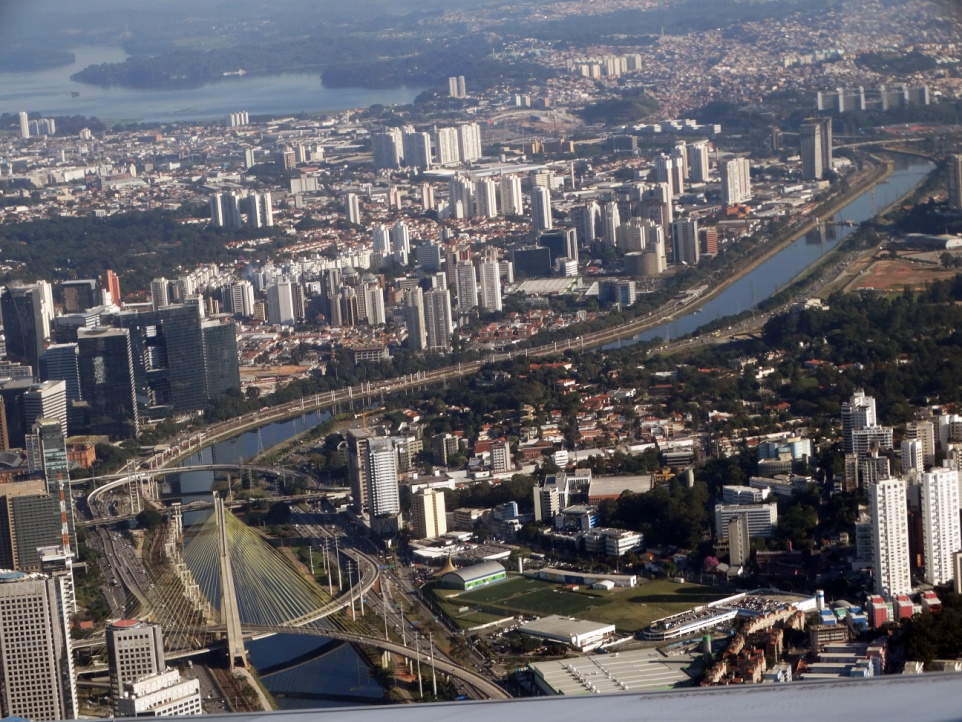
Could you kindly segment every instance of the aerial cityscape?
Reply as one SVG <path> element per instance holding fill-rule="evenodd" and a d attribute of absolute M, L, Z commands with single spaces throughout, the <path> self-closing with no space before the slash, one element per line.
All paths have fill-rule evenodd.
<path fill-rule="evenodd" d="M 363 0 L 348 7 L 304 0 L 159 1 L 134 12 L 122 1 L 0 3 L 0 717 L 30 720 L 333 711 L 363 717 L 390 703 L 446 718 L 460 709 L 530 716 L 510 699 L 649 694 L 651 716 L 742 713 L 732 690 L 785 690 L 786 719 L 844 714 L 893 719 L 957 716 L 962 639 L 962 9 L 948 0 L 717 0 L 523 0 L 515 4 Z M 614 701 L 607 716 L 626 720 L 632 713 Z M 767 720 L 765 702 L 743 718 Z"/>

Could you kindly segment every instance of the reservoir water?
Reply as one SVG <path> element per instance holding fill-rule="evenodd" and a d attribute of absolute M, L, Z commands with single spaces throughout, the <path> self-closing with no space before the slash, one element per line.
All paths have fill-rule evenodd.
<path fill-rule="evenodd" d="M 823 233 L 814 232 L 798 239 L 734 283 L 702 306 L 699 311 L 686 314 L 622 342 L 609 344 L 604 348 L 614 348 L 640 341 L 649 341 L 656 338 L 673 339 L 692 333 L 711 321 L 748 310 L 775 293 L 802 271 L 834 248 L 857 227 L 826 225 Z M 843 207 L 835 216 L 836 221 L 849 221 L 857 225 L 908 193 L 926 177 L 935 167 L 932 162 L 918 157 L 894 154 L 894 172 L 885 181 L 875 187 L 874 198 L 870 188 Z"/>
<path fill-rule="evenodd" d="M 391 89 L 327 88 L 322 85 L 319 72 L 286 73 L 267 76 L 233 76 L 194 88 L 154 90 L 96 86 L 71 81 L 71 75 L 92 64 L 123 62 L 127 55 L 120 47 L 86 46 L 73 49 L 76 61 L 68 66 L 34 72 L 0 73 L 0 110 L 13 113 L 21 111 L 37 112 L 45 116 L 81 115 L 98 118 L 107 123 L 130 122 L 168 122 L 222 119 L 227 113 L 246 110 L 249 114 L 283 116 L 306 112 L 322 112 L 381 104 L 385 105 L 410 103 L 421 90 L 404 87 Z"/>

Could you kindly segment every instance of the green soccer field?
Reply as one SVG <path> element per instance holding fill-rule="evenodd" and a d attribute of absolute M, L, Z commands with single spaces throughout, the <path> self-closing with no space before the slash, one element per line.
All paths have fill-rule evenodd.
<path fill-rule="evenodd" d="M 639 586 L 632 588 L 617 588 L 611 591 L 594 590 L 583 587 L 577 591 L 566 590 L 559 584 L 513 576 L 506 581 L 470 592 L 459 594 L 441 593 L 445 607 L 470 607 L 475 615 L 481 610 L 489 614 L 531 614 L 539 616 L 557 614 L 613 624 L 622 632 L 634 632 L 663 617 L 678 613 L 723 597 L 731 592 L 721 589 L 689 584 L 679 584 L 666 580 L 643 581 Z"/>

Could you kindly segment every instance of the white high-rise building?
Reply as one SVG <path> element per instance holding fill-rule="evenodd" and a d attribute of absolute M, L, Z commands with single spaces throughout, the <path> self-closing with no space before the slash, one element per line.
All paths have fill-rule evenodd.
<path fill-rule="evenodd" d="M 479 216 L 492 218 L 498 216 L 497 201 L 497 196 L 498 184 L 493 180 L 488 178 L 484 178 L 477 181 L 476 188 L 476 195 L 477 215 Z"/>
<path fill-rule="evenodd" d="M 531 211 L 532 225 L 535 231 L 539 232 L 553 229 L 553 224 L 550 194 L 548 190 L 540 186 L 534 186 L 531 191 Z"/>
<path fill-rule="evenodd" d="M 449 127 L 437 129 L 435 135 L 435 154 L 436 160 L 439 165 L 445 165 L 454 164 L 460 162 L 460 145 L 459 136 L 457 128 Z"/>
<path fill-rule="evenodd" d="M 240 199 L 236 193 L 224 192 L 211 195 L 209 199 L 211 218 L 211 223 L 214 227 L 235 228 L 241 228 L 243 224 L 240 209 Z"/>
<path fill-rule="evenodd" d="M 586 202 L 584 206 L 574 206 L 571 210 L 571 219 L 576 231 L 579 244 L 583 246 L 588 246 L 597 238 L 597 229 L 601 216 L 601 211 L 597 202 L 593 200 Z"/>
<path fill-rule="evenodd" d="M 368 441 L 367 452 L 367 477 L 368 505 L 369 513 L 373 516 L 382 516 L 395 515 L 400 512 L 400 506 L 397 467 L 397 455 L 392 441 L 387 438 L 372 438 Z"/>
<path fill-rule="evenodd" d="M 284 279 L 267 288 L 267 317 L 268 323 L 276 325 L 293 325 L 295 320 L 293 290 L 291 281 Z"/>
<path fill-rule="evenodd" d="M 418 539 L 426 538 L 431 539 L 440 537 L 447 532 L 445 500 L 443 491 L 438 489 L 424 489 L 412 495 L 412 515 L 411 522 L 413 529 L 413 538 Z"/>
<path fill-rule="evenodd" d="M 478 289 L 476 277 L 475 266 L 469 261 L 465 262 L 459 262 L 456 267 L 456 288 L 458 299 L 458 309 L 460 313 L 464 313 L 478 306 Z"/>
<path fill-rule="evenodd" d="M 874 397 L 868 396 L 862 390 L 858 390 L 853 395 L 850 400 L 841 404 L 841 416 L 843 435 L 843 449 L 845 453 L 854 453 L 856 444 L 855 431 L 877 428 L 876 409 L 876 403 Z"/>
<path fill-rule="evenodd" d="M 397 128 L 390 128 L 383 132 L 371 134 L 372 158 L 375 170 L 392 170 L 400 167 L 403 150 L 403 138 L 401 130 Z"/>
<path fill-rule="evenodd" d="M 502 311 L 502 297 L 500 277 L 500 265 L 498 261 L 494 260 L 490 260 L 480 263 L 481 291 L 481 304 L 484 309 L 490 311 Z"/>
<path fill-rule="evenodd" d="M 475 216 L 475 182 L 466 176 L 458 175 L 449 181 L 449 195 L 450 213 L 451 217 L 460 218 L 458 217 L 469 218 Z M 455 208 L 459 210 L 455 214 Z"/>
<path fill-rule="evenodd" d="M 514 175 L 508 175 L 501 178 L 500 184 L 501 206 L 502 213 L 506 216 L 518 216 L 523 215 L 523 200 L 520 177 Z"/>
<path fill-rule="evenodd" d="M 449 96 L 453 98 L 462 98 L 466 97 L 466 85 L 464 76 L 452 76 L 448 78 L 448 86 Z"/>
<path fill-rule="evenodd" d="M 58 419 L 65 434 L 69 433 L 67 418 L 67 392 L 65 380 L 48 380 L 32 384 L 22 395 L 22 409 L 23 419 L 27 428 L 31 428 L 39 419 Z"/>
<path fill-rule="evenodd" d="M 352 225 L 360 225 L 361 221 L 361 215 L 359 197 L 354 193 L 347 193 L 345 197 L 345 214 L 347 222 Z"/>
<path fill-rule="evenodd" d="M 705 141 L 700 141 L 687 146 L 687 155 L 689 174 L 689 179 L 693 182 L 703 183 L 708 181 L 709 177 L 709 160 L 708 143 Z"/>
<path fill-rule="evenodd" d="M 230 295 L 231 311 L 236 315 L 248 318 L 253 316 L 255 303 L 253 285 L 250 281 L 243 280 L 231 284 L 230 289 Z"/>
<path fill-rule="evenodd" d="M 742 157 L 725 161 L 721 166 L 722 194 L 722 200 L 725 206 L 733 206 L 748 201 L 751 197 L 750 164 L 747 158 Z"/>
<path fill-rule="evenodd" d="M 364 286 L 362 293 L 367 321 L 369 325 L 374 326 L 386 324 L 386 311 L 384 301 L 384 292 L 380 285 L 375 281 Z"/>
<path fill-rule="evenodd" d="M 671 197 L 676 197 L 680 195 L 684 192 L 684 165 L 679 158 L 663 154 L 655 159 L 655 178 L 658 183 L 667 183 Z"/>
<path fill-rule="evenodd" d="M 944 585 L 955 577 L 954 564 L 955 553 L 962 549 L 962 531 L 959 514 L 960 503 L 959 482 L 959 473 L 956 469 L 945 468 L 923 473 L 921 481 L 921 496 L 925 582 L 934 585 Z"/>
<path fill-rule="evenodd" d="M 869 487 L 870 506 L 873 522 L 873 550 L 876 593 L 889 597 L 901 594 L 908 594 L 912 592 L 906 495 L 906 482 L 898 479 L 884 479 Z"/>
<path fill-rule="evenodd" d="M 478 123 L 468 123 L 457 126 L 460 158 L 462 163 L 468 163 L 482 157 L 482 151 L 480 129 Z"/>
<path fill-rule="evenodd" d="M 77 694 L 71 647 L 70 619 L 61 611 L 67 607 L 71 587 L 66 574 L 49 575 L 17 571 L 2 571 L 0 575 L 0 680 L 0 710 L 6 716 L 23 718 L 38 722 L 77 718 Z"/>
<path fill-rule="evenodd" d="M 159 277 L 152 280 L 150 284 L 151 300 L 153 311 L 170 305 L 170 284 L 169 280 L 163 277 Z"/>
<path fill-rule="evenodd" d="M 392 227 L 390 233 L 390 238 L 392 246 L 395 252 L 401 251 L 406 254 L 410 253 L 410 236 L 408 226 L 402 221 L 398 219 Z"/>
<path fill-rule="evenodd" d="M 922 441 L 917 439 L 904 439 L 901 444 L 901 466 L 903 477 L 913 471 L 920 474 L 925 470 L 925 461 Z"/>
<path fill-rule="evenodd" d="M 258 193 L 253 192 L 248 195 L 248 215 L 247 222 L 249 226 L 258 228 L 263 227 L 272 227 L 274 224 L 273 219 L 272 198 L 270 192 Z"/>
<path fill-rule="evenodd" d="M 403 151 L 404 165 L 411 168 L 415 168 L 421 170 L 426 170 L 430 168 L 432 163 L 431 144 L 431 138 L 429 134 L 424 132 L 408 132 L 403 135 L 402 143 Z"/>
<path fill-rule="evenodd" d="M 373 252 L 386 256 L 392 253 L 391 234 L 388 228 L 384 224 L 379 224 L 372 230 Z"/>
<path fill-rule="evenodd" d="M 605 205 L 602 217 L 604 233 L 605 244 L 610 247 L 615 247 L 617 244 L 617 235 L 618 229 L 621 225 L 619 206 L 616 201 L 611 201 Z"/>
<path fill-rule="evenodd" d="M 30 132 L 29 117 L 27 112 L 21 111 L 18 115 L 19 119 L 20 137 L 27 140 L 30 136 Z"/>

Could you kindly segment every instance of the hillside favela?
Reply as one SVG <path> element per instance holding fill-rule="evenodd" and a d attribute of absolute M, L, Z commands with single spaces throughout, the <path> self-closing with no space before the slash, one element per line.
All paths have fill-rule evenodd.
<path fill-rule="evenodd" d="M 0 2 L 0 718 L 27 720 L 205 715 L 377 721 L 576 719 L 958 719 L 962 693 L 962 8 L 951 0 L 520 0 L 516 3 L 274 0 L 36 3 Z"/>

